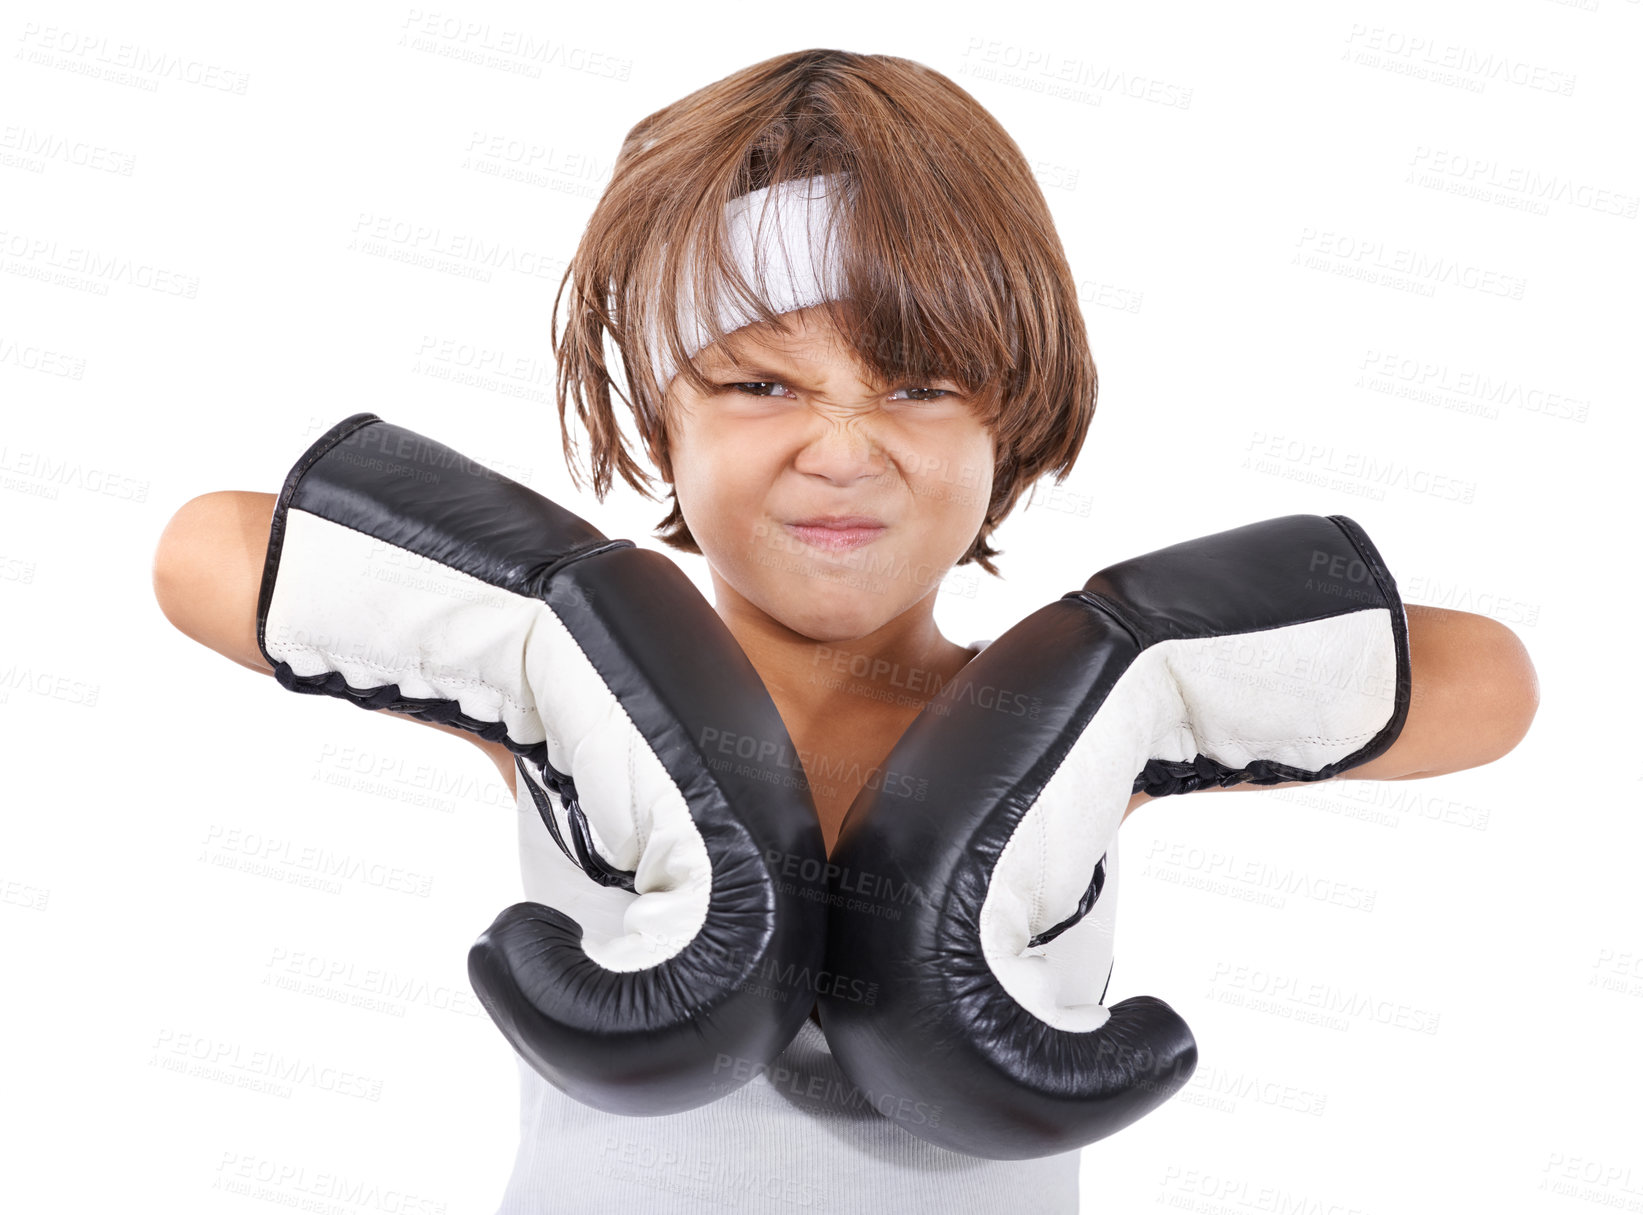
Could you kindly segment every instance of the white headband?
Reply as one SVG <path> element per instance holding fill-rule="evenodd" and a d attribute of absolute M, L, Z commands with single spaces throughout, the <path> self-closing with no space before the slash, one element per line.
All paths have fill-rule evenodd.
<path fill-rule="evenodd" d="M 842 296 L 843 280 L 837 233 L 829 240 L 829 193 L 838 188 L 839 173 L 781 182 L 731 200 L 724 210 L 725 248 L 746 280 L 759 290 L 778 315 Z M 679 336 L 691 358 L 712 339 L 699 320 L 688 258 L 681 269 L 678 303 Z M 726 285 L 718 302 L 721 332 L 728 334 L 760 318 Z M 664 391 L 677 370 L 653 322 L 646 339 L 651 361 Z M 776 222 L 767 224 L 762 221 L 766 200 L 774 192 Z"/>

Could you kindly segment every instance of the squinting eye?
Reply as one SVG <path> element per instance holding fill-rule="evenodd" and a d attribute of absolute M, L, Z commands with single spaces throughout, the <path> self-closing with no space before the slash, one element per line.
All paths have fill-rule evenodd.
<path fill-rule="evenodd" d="M 725 387 L 731 388 L 750 396 L 759 397 L 768 397 L 772 394 L 761 392 L 751 392 L 746 390 L 776 386 L 779 382 L 744 382 L 725 385 Z"/>
<path fill-rule="evenodd" d="M 758 398 L 770 399 L 775 394 L 757 390 L 786 386 L 778 382 L 768 381 L 742 382 L 723 385 L 740 393 Z M 897 393 L 915 393 L 936 394 L 936 396 L 902 398 L 918 402 L 933 401 L 939 397 L 956 395 L 953 391 L 909 386 L 898 390 Z"/>

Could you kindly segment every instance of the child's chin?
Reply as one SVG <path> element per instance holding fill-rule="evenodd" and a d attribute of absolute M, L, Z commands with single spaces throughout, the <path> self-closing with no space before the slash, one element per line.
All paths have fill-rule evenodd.
<path fill-rule="evenodd" d="M 845 642 L 868 635 L 884 625 L 889 618 L 879 607 L 876 596 L 864 594 L 859 589 L 846 589 L 820 594 L 804 593 L 802 601 L 792 603 L 782 614 L 782 623 L 796 633 L 821 643 Z"/>

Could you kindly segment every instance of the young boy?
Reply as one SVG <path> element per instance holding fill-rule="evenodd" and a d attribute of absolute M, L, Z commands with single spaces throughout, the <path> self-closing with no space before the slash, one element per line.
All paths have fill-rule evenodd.
<path fill-rule="evenodd" d="M 992 117 L 947 78 L 904 59 L 813 49 L 754 64 L 648 117 L 631 131 L 567 274 L 570 313 L 557 350 L 565 458 L 576 475 L 567 405 L 589 433 L 593 489 L 601 501 L 617 474 L 648 495 L 651 481 L 623 438 L 606 340 L 622 358 L 640 443 L 674 498 L 659 539 L 707 560 L 717 614 L 762 679 L 801 758 L 829 852 L 858 793 L 877 779 L 896 741 L 980 649 L 945 639 L 933 619 L 937 589 L 954 566 L 975 563 L 995 574 L 989 537 L 1036 479 L 1069 473 L 1090 427 L 1097 387 L 1072 275 L 1025 157 Z M 521 1142 L 502 1210 L 630 1210 L 668 1190 L 667 1210 L 770 1210 L 775 1199 L 814 1209 L 1076 1211 L 1078 1151 L 1025 1160 L 984 1160 L 935 1148 L 871 1107 L 841 1072 L 818 1025 L 807 1021 L 772 1067 L 718 1102 L 677 1114 L 634 1120 L 580 1106 L 521 1062 Z M 1406 780 L 1474 767 L 1505 755 L 1525 734 L 1538 702 L 1533 667 L 1514 633 L 1485 616 L 1407 605 L 1410 706 L 1395 743 L 1348 774 L 1353 779 Z M 253 670 L 271 671 L 257 637 L 257 601 L 276 497 L 227 491 L 193 499 L 170 522 L 155 557 L 155 589 L 177 628 Z M 582 876 L 551 846 L 508 746 L 450 726 L 434 726 L 474 741 L 490 756 L 518 799 L 527 891 L 534 898 Z M 761 220 L 813 244 L 785 262 L 754 261 L 736 234 L 758 233 Z M 738 205 L 777 199 L 773 219 Z M 842 676 L 818 678 L 818 654 Z"/>

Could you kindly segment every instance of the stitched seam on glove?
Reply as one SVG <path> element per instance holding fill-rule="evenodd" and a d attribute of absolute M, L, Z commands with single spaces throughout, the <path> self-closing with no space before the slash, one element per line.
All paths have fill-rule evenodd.
<path fill-rule="evenodd" d="M 1027 924 L 1039 923 L 1043 913 L 1045 876 L 1049 871 L 1050 864 L 1047 845 L 1047 832 L 1040 830 L 1038 834 L 1038 844 L 1039 860 L 1037 868 L 1039 879 L 1035 886 Z M 1033 940 L 1029 938 L 1028 946 L 1033 947 Z"/>
<path fill-rule="evenodd" d="M 1236 735 L 1206 737 L 1193 733 L 1193 738 L 1200 743 L 1200 751 L 1203 744 L 1216 745 L 1227 743 L 1238 743 L 1271 746 L 1278 742 L 1300 742 L 1324 744 L 1341 744 L 1360 741 L 1374 737 L 1380 730 L 1372 729 L 1341 736 L 1297 735 L 1280 740 L 1269 738 L 1253 738 Z M 1178 723 L 1178 728 L 1190 731 L 1191 723 L 1184 721 Z"/>
<path fill-rule="evenodd" d="M 281 646 L 282 651 L 299 651 L 321 656 L 335 664 L 344 663 L 366 667 L 390 674 L 397 674 L 403 671 L 414 671 L 427 677 L 425 664 L 413 662 L 400 667 L 392 667 L 366 658 L 352 656 L 304 643 L 293 642 Z M 485 680 L 454 675 L 440 675 L 440 682 L 453 687 L 480 688 L 493 692 L 509 705 L 517 709 L 532 713 L 536 712 L 534 702 L 527 704 L 512 697 L 502 688 Z"/>
<path fill-rule="evenodd" d="M 632 744 L 634 738 L 638 736 L 637 731 L 627 714 L 624 707 L 618 701 L 618 707 L 623 709 L 623 716 L 628 719 L 629 728 L 625 736 L 627 740 L 627 786 L 630 791 L 640 788 L 640 781 L 637 764 L 637 750 Z M 636 843 L 638 857 L 642 859 L 649 843 L 649 833 L 641 824 L 638 808 L 634 803 L 635 799 L 630 796 L 629 807 L 631 827 Z"/>

